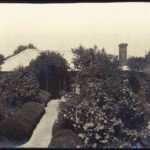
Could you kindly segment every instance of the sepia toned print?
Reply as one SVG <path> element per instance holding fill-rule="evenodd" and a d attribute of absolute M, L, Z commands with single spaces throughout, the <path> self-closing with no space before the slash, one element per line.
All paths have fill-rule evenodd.
<path fill-rule="evenodd" d="M 0 4 L 0 87 L 0 148 L 86 148 L 150 148 L 150 81 L 150 18 L 150 3 L 131 3 L 80 3 L 54 4 L 10 4 Z"/>

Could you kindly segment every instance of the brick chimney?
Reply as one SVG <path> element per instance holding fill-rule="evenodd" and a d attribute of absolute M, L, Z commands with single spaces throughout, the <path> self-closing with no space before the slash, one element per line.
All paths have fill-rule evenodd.
<path fill-rule="evenodd" d="M 127 48 L 128 44 L 126 43 L 122 43 L 120 44 L 119 45 L 119 59 L 120 65 L 126 65 L 127 63 Z"/>

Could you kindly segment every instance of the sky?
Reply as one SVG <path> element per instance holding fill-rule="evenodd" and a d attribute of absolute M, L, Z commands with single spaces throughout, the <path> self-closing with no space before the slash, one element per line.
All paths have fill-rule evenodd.
<path fill-rule="evenodd" d="M 64 54 L 65 58 L 70 61 L 72 57 L 71 52 L 71 48 L 77 48 L 80 44 L 86 47 L 92 47 L 96 44 L 99 49 L 105 48 L 105 50 L 109 53 L 118 55 L 118 45 L 121 43 L 128 43 L 128 56 L 144 56 L 146 51 L 150 50 L 150 3 L 139 3 L 135 2 L 129 3 L 125 3 L 90 3 L 50 4 L 0 4 L 0 53 L 6 56 L 12 54 L 16 47 L 21 44 L 26 45 L 26 44 L 33 43 L 38 49 L 45 50 L 50 50 L 57 51 Z"/>

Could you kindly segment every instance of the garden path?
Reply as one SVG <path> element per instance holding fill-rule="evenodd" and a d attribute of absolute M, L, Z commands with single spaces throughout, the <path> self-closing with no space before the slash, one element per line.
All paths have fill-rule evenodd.
<path fill-rule="evenodd" d="M 21 148 L 48 148 L 48 146 L 50 142 L 52 135 L 52 127 L 55 120 L 57 118 L 58 112 L 57 108 L 59 99 L 55 100 L 50 100 L 49 104 L 48 102 L 46 109 L 45 107 L 45 113 L 38 124 L 37 125 L 37 126 L 33 132 L 32 136 L 31 137 L 28 142 L 18 147 Z"/>

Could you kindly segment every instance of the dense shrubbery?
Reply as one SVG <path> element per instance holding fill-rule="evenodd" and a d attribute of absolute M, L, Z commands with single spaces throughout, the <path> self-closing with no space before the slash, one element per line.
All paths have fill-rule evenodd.
<path fill-rule="evenodd" d="M 59 131 L 63 129 L 71 129 L 72 131 L 72 126 L 69 124 L 67 123 L 69 123 L 67 119 L 65 117 L 64 119 L 63 113 L 59 113 L 57 117 L 57 119 L 54 123 L 52 129 L 52 136 Z"/>
<path fill-rule="evenodd" d="M 128 65 L 130 69 L 138 72 L 141 71 L 146 67 L 150 65 L 150 49 L 147 54 L 146 53 L 145 57 L 130 57 L 127 62 Z"/>
<path fill-rule="evenodd" d="M 13 144 L 5 137 L 0 135 L 0 148 L 9 147 Z"/>
<path fill-rule="evenodd" d="M 20 69 L 13 72 L 6 74 L 3 77 L 0 81 L 0 96 L 1 94 L 0 103 L 1 119 L 1 120 L 6 117 L 7 117 L 16 109 L 20 107 L 25 103 L 31 101 L 37 101 L 39 89 L 38 81 L 36 79 L 32 74 L 22 69 Z"/>
<path fill-rule="evenodd" d="M 125 144 L 129 145 L 134 143 L 134 142 L 139 140 L 143 137 L 144 129 L 147 125 L 144 119 L 144 112 L 142 111 L 136 106 L 139 101 L 134 95 L 134 94 L 126 85 L 118 83 L 117 84 L 115 80 L 114 83 L 107 83 L 109 84 L 104 83 L 92 82 L 87 83 L 86 88 L 84 95 L 79 97 L 80 103 L 74 104 L 73 102 L 78 100 L 73 96 L 69 97 L 66 102 L 61 102 L 60 107 L 61 112 L 63 112 L 64 116 L 72 125 L 73 130 L 77 133 L 83 138 L 84 142 L 84 146 L 89 146 L 91 145 L 97 147 L 119 147 Z"/>
<path fill-rule="evenodd" d="M 10 140 L 12 145 L 17 144 L 22 144 L 18 142 L 24 142 L 29 139 L 29 138 L 32 134 L 33 130 L 37 124 L 44 112 L 44 105 L 46 105 L 49 100 L 51 95 L 47 92 L 42 90 L 39 90 L 39 85 L 37 80 L 34 75 L 30 72 L 23 68 L 19 68 L 13 72 L 4 75 L 2 78 L 0 82 L 0 92 L 1 96 L 0 101 L 0 131 L 1 135 L 2 135 Z M 6 144 L 1 141 L 0 145 Z M 38 104 L 41 103 L 43 104 Z"/>
<path fill-rule="evenodd" d="M 73 131 L 65 129 L 66 130 L 61 130 L 59 131 L 55 134 L 54 135 L 51 140 L 51 142 L 49 146 L 49 148 L 76 148 L 80 146 L 81 148 L 82 140 L 82 139 L 78 137 L 78 135 L 73 132 Z"/>
<path fill-rule="evenodd" d="M 47 105 L 47 104 L 51 97 L 51 94 L 49 92 L 42 90 L 40 90 L 38 96 L 38 101 L 43 104 L 46 105 Z"/>
<path fill-rule="evenodd" d="M 143 57 L 132 57 L 128 59 L 128 65 L 130 69 L 134 70 L 139 72 L 140 71 L 145 67 L 146 63 L 147 63 L 145 58 Z"/>
<path fill-rule="evenodd" d="M 102 148 L 121 147 L 131 147 L 138 142 L 144 145 L 142 139 L 148 135 L 150 131 L 146 128 L 148 125 L 148 121 L 146 118 L 146 114 L 149 109 L 148 105 L 142 103 L 142 99 L 140 99 L 135 94 L 133 90 L 135 86 L 129 86 L 134 83 L 131 82 L 133 75 L 131 78 L 127 78 L 124 73 L 119 70 L 119 65 L 116 57 L 112 56 L 106 54 L 104 50 L 99 51 L 95 48 L 87 49 L 87 50 L 82 47 L 78 47 L 80 48 L 74 50 L 75 55 L 76 53 L 75 65 L 79 71 L 77 81 L 80 87 L 80 92 L 81 93 L 77 94 L 73 92 L 69 94 L 66 98 L 66 102 L 60 102 L 59 113 L 63 114 L 64 120 L 67 120 L 67 126 L 80 136 L 83 140 L 83 146 L 86 147 Z M 135 80 L 134 85 L 139 83 Z"/>
<path fill-rule="evenodd" d="M 33 102 L 29 102 L 25 104 L 24 103 L 23 107 L 22 107 L 16 111 L 14 113 L 12 117 L 0 122 L 0 131 L 1 135 L 7 138 L 11 141 L 16 143 L 21 144 L 20 142 L 25 142 L 32 134 L 33 130 L 37 124 L 44 112 L 44 106 L 41 104 Z"/>

